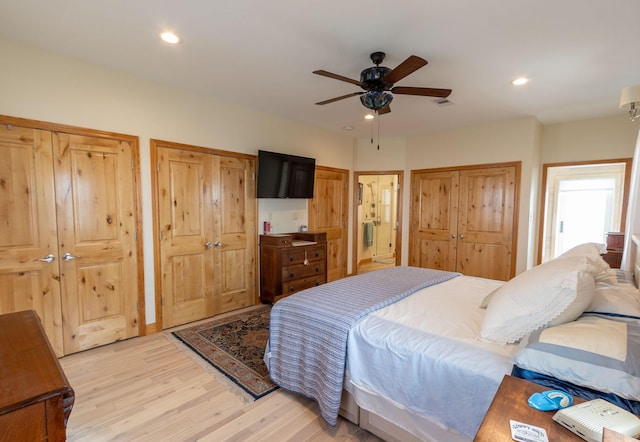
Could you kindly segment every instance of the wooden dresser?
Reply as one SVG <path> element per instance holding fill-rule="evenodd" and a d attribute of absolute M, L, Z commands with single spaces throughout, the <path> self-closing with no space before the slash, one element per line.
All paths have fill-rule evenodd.
<path fill-rule="evenodd" d="M 273 303 L 284 297 L 305 289 L 327 283 L 327 266 L 326 233 L 322 232 L 303 232 L 282 234 L 260 235 L 260 297 L 262 302 Z"/>
<path fill-rule="evenodd" d="M 74 393 L 46 337 L 39 318 L 33 310 L 0 315 L 0 441 L 66 441 L 66 423 L 74 403 Z"/>
<path fill-rule="evenodd" d="M 607 253 L 602 256 L 604 260 L 608 263 L 611 268 L 620 268 L 621 266 L 622 257 L 624 245 L 625 236 L 624 232 L 608 232 L 606 236 L 606 241 Z"/>

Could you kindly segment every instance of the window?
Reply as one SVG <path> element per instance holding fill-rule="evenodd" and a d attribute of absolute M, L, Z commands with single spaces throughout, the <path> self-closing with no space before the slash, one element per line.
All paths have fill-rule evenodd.
<path fill-rule="evenodd" d="M 577 164 L 545 165 L 543 173 L 545 190 L 544 197 L 544 215 L 541 220 L 542 225 L 541 246 L 539 252 L 539 261 L 544 262 L 558 256 L 567 250 L 581 243 L 592 242 L 604 243 L 606 232 L 623 230 L 626 207 L 626 195 L 628 191 L 628 180 L 627 175 L 630 171 L 631 159 L 599 163 Z"/>

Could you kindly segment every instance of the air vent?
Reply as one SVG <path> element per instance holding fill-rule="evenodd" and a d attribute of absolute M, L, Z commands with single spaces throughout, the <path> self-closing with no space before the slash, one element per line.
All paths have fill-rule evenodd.
<path fill-rule="evenodd" d="M 452 105 L 454 104 L 453 102 L 446 98 L 439 98 L 432 101 L 441 107 Z"/>

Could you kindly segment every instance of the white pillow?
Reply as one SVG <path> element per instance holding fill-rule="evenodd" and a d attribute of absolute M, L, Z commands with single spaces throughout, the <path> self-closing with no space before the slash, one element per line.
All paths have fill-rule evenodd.
<path fill-rule="evenodd" d="M 480 335 L 483 340 L 500 343 L 515 343 L 531 332 L 547 325 L 556 325 L 575 320 L 590 304 L 594 295 L 594 273 L 598 272 L 587 258 L 579 256 L 571 256 L 552 260 L 520 274 L 497 289 L 488 305 Z"/>
<path fill-rule="evenodd" d="M 640 319 L 640 290 L 633 285 L 615 284 L 610 284 L 600 281 L 596 278 L 594 297 L 586 312 L 599 313 L 610 315 L 633 317 Z"/>
<path fill-rule="evenodd" d="M 591 242 L 578 245 L 564 252 L 560 257 L 577 256 L 591 256 L 593 255 L 598 256 L 602 254 L 606 253 L 607 249 L 605 244 Z"/>

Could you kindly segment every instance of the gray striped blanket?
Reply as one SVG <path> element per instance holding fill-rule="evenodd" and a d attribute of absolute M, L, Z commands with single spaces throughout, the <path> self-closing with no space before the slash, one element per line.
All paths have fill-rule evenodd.
<path fill-rule="evenodd" d="M 398 266 L 339 280 L 297 293 L 279 301 L 272 308 L 270 320 L 269 346 L 266 359 L 272 380 L 281 387 L 314 399 L 318 402 L 322 416 L 331 425 L 336 426 L 343 384 L 346 356 L 346 344 L 349 331 L 356 321 L 372 312 L 406 297 L 419 289 L 446 281 L 460 275 L 458 273 L 404 266 Z"/>

